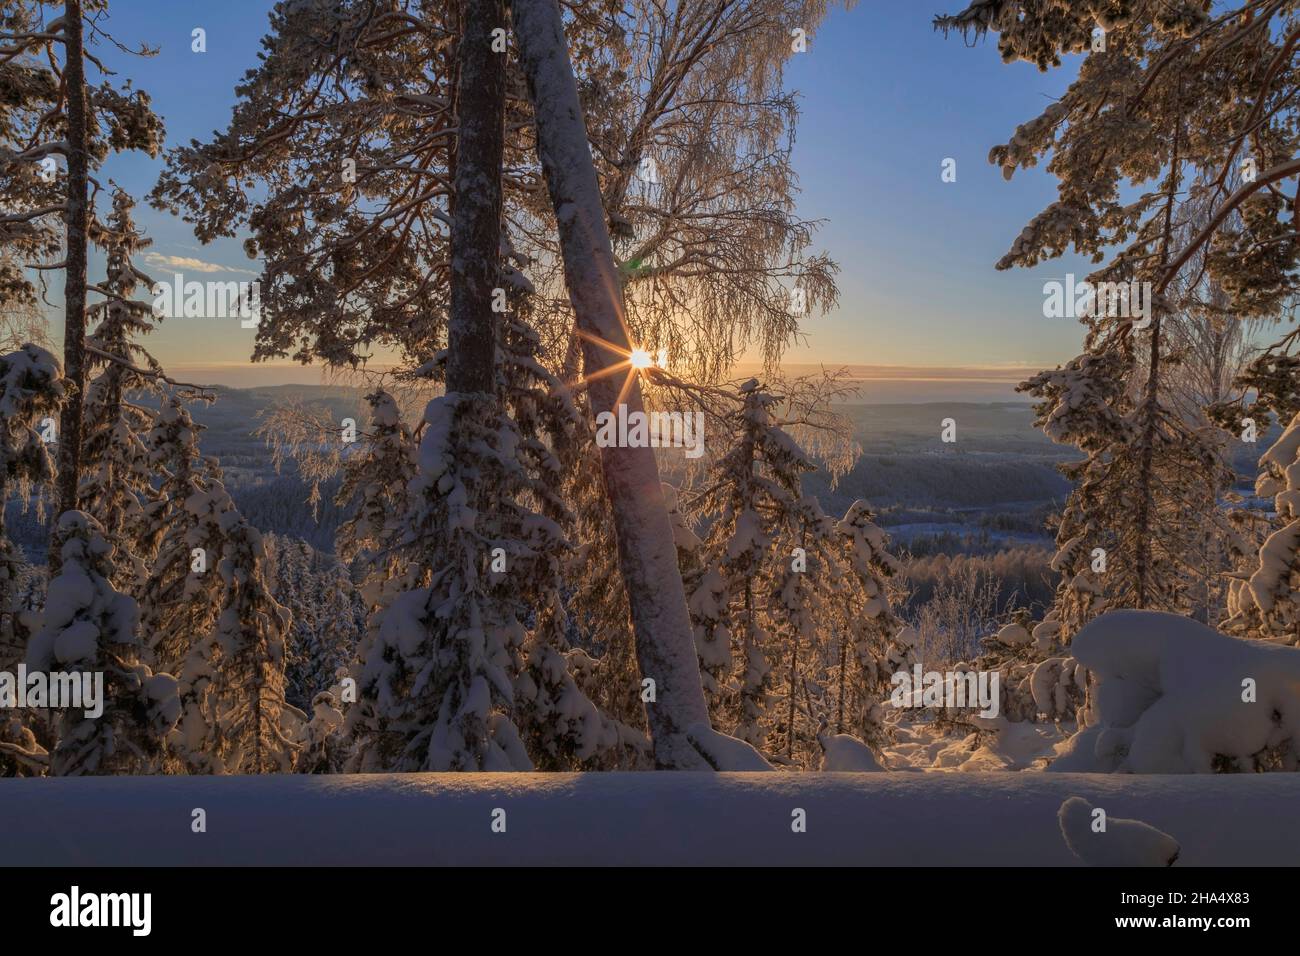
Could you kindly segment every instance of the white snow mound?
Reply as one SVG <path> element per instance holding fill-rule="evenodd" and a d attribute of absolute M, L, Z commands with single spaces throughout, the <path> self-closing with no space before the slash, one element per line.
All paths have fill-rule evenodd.
<path fill-rule="evenodd" d="M 1094 826 L 1097 815 L 1093 806 L 1084 797 L 1072 796 L 1063 802 L 1058 812 L 1058 822 L 1067 846 L 1086 865 L 1098 867 L 1170 866 L 1179 858 L 1180 844 L 1170 835 L 1141 821 L 1106 816 L 1104 829 Z"/>
<path fill-rule="evenodd" d="M 865 743 L 848 734 L 837 734 L 821 733 L 816 737 L 823 750 L 823 755 L 820 770 L 831 772 L 880 772 L 884 770 L 875 755 Z"/>
<path fill-rule="evenodd" d="M 1069 740 L 1048 770 L 1063 772 L 1201 773 L 1266 769 L 1296 770 L 1300 738 L 1300 649 L 1226 636 L 1202 624 L 1174 614 L 1149 611 L 1114 611 L 1097 618 L 1075 635 L 1070 652 L 1094 677 L 1085 727 Z"/>

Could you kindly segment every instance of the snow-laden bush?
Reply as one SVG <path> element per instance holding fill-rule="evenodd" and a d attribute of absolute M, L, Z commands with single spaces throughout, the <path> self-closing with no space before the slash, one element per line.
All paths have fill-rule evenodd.
<path fill-rule="evenodd" d="M 1071 647 L 1074 657 L 1090 670 L 1093 680 L 1079 730 L 1049 769 L 1074 772 L 1195 773 L 1299 769 L 1300 760 L 1300 649 L 1231 637 L 1179 615 L 1150 611 L 1113 611 L 1096 619 L 1076 634 Z"/>

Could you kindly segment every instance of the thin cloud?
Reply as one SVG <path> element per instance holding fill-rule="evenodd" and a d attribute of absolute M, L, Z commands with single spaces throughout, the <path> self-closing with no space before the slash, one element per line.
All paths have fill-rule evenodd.
<path fill-rule="evenodd" d="M 144 259 L 149 265 L 160 266 L 186 271 L 205 273 L 224 273 L 256 276 L 257 272 L 205 261 L 197 258 L 166 255 L 154 252 L 145 253 Z"/>

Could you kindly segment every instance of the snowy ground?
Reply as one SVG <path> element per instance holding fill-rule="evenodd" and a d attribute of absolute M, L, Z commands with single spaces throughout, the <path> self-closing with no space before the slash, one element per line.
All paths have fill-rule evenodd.
<path fill-rule="evenodd" d="M 1113 817 L 1140 819 L 1174 836 L 1183 848 L 1177 865 L 1293 865 L 1300 857 L 1300 774 L 1170 775 L 920 772 L 859 774 L 734 774 L 654 773 L 526 774 L 0 779 L 0 819 L 13 822 L 0 840 L 0 865 L 302 864 L 306 865 L 627 864 L 777 865 L 782 864 L 923 865 L 1077 865 L 1058 829 L 1057 813 L 1063 801 L 1078 794 Z M 207 833 L 190 832 L 193 808 L 206 810 Z M 806 810 L 807 832 L 791 832 L 794 809 Z M 493 810 L 505 809 L 506 833 L 492 832 Z"/>
<path fill-rule="evenodd" d="M 896 740 L 884 748 L 884 763 L 887 770 L 926 770 L 966 772 L 1041 770 L 1074 731 L 1073 723 L 1062 725 L 1050 723 L 1009 723 L 999 732 L 976 735 L 963 730 L 947 733 L 939 731 L 932 722 L 900 720 L 892 726 Z"/>

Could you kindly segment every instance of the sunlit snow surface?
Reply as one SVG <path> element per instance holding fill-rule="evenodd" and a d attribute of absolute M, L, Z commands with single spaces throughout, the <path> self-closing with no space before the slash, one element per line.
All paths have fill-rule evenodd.
<path fill-rule="evenodd" d="M 999 773 L 723 774 L 667 773 L 518 774 L 0 779 L 0 818 L 13 822 L 0 841 L 0 865 L 256 864 L 353 865 L 593 864 L 836 865 L 1078 865 L 1061 836 L 1056 813 L 1065 799 L 1078 794 L 1112 816 L 1139 819 L 1173 836 L 1183 847 L 1177 865 L 1293 865 L 1300 857 L 1300 774 L 1174 775 Z M 191 811 L 206 809 L 207 833 L 191 833 Z M 806 810 L 807 832 L 791 832 L 794 809 Z M 491 832 L 495 808 L 506 810 L 506 833 Z"/>

